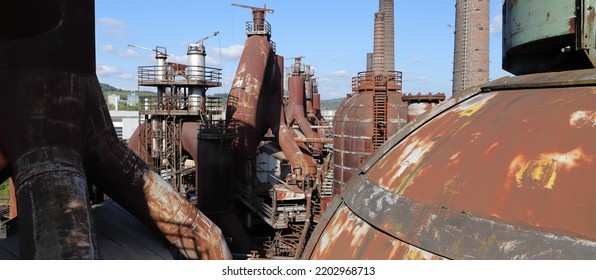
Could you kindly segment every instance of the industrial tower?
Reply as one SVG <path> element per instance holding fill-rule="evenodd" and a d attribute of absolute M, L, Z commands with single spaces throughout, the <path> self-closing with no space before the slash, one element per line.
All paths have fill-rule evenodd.
<path fill-rule="evenodd" d="M 487 83 L 489 80 L 489 20 L 490 15 L 489 10 L 489 0 L 456 0 L 456 7 L 453 74 L 453 95 L 457 95 L 466 89 L 475 86 Z"/>

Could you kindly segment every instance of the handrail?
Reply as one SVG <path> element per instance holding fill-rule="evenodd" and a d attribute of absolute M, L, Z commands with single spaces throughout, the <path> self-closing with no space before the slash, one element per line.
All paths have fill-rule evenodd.
<path fill-rule="evenodd" d="M 164 65 L 142 66 L 138 67 L 138 80 L 139 84 L 168 82 L 177 81 L 199 82 L 212 83 L 220 83 L 222 78 L 222 69 L 217 68 L 198 66 L 191 66 L 180 64 L 175 64 L 170 64 Z"/>

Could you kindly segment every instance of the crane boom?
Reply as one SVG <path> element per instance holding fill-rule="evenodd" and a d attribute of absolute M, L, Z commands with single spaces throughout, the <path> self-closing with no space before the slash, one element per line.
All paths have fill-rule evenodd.
<path fill-rule="evenodd" d="M 265 4 L 263 8 L 238 4 L 232 3 L 234 4 L 230 4 L 233 6 L 250 9 L 254 10 L 268 12 L 268 13 L 272 13 L 275 11 L 272 9 L 267 9 Z"/>
<path fill-rule="evenodd" d="M 159 46 L 157 46 L 153 49 L 145 47 L 135 45 L 131 44 L 128 44 L 128 47 L 131 47 L 146 50 L 153 51 L 157 54 L 162 54 L 167 55 L 167 51 L 165 47 Z"/>
<path fill-rule="evenodd" d="M 212 35 L 207 36 L 204 38 L 196 42 L 196 44 L 198 44 L 202 45 L 205 40 L 209 39 L 218 35 L 219 33 L 219 31 L 217 31 L 211 34 Z"/>

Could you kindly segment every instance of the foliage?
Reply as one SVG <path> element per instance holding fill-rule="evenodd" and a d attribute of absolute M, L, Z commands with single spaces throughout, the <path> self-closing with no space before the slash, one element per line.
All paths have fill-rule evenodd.
<path fill-rule="evenodd" d="M 6 180 L 6 181 L 0 184 L 0 195 L 9 195 L 10 189 L 9 184 L 9 180 Z M 6 200 L 0 200 L 0 204 L 6 204 L 10 202 Z"/>
<path fill-rule="evenodd" d="M 339 106 L 339 104 L 345 99 L 343 98 L 337 98 L 335 99 L 325 100 L 321 100 L 321 104 L 320 105 L 322 110 L 336 110 Z"/>

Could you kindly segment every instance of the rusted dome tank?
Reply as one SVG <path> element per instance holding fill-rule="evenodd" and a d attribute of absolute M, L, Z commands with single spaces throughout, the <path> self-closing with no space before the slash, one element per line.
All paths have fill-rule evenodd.
<path fill-rule="evenodd" d="M 408 125 L 391 139 L 361 167 L 359 174 L 348 182 L 346 191 L 330 205 L 312 236 L 303 257 L 311 259 L 428 259 L 437 258 L 460 259 L 596 259 L 596 140 L 596 70 L 573 71 L 502 78 L 479 90 L 471 90 L 457 98 L 446 101 Z"/>
<path fill-rule="evenodd" d="M 334 194 L 340 194 L 345 184 L 356 172 L 363 162 L 391 136 L 407 123 L 407 102 L 402 101 L 401 82 L 401 72 L 394 71 L 386 74 L 375 74 L 371 72 L 362 72 L 353 78 L 353 94 L 342 103 L 336 112 L 334 119 Z"/>
<path fill-rule="evenodd" d="M 513 73 L 523 73 L 528 75 L 501 78 L 480 88 L 472 88 L 440 104 L 407 125 L 390 139 L 362 165 L 358 172 L 347 184 L 345 192 L 331 203 L 311 237 L 302 258 L 312 259 L 596 259 L 596 108 L 596 70 L 589 54 L 596 53 L 595 41 L 585 40 L 593 37 L 596 24 L 596 10 L 585 1 L 565 0 L 515 1 L 505 0 L 504 5 L 503 23 L 504 69 Z M 546 55 L 545 49 L 560 46 L 563 39 L 562 55 Z"/>

